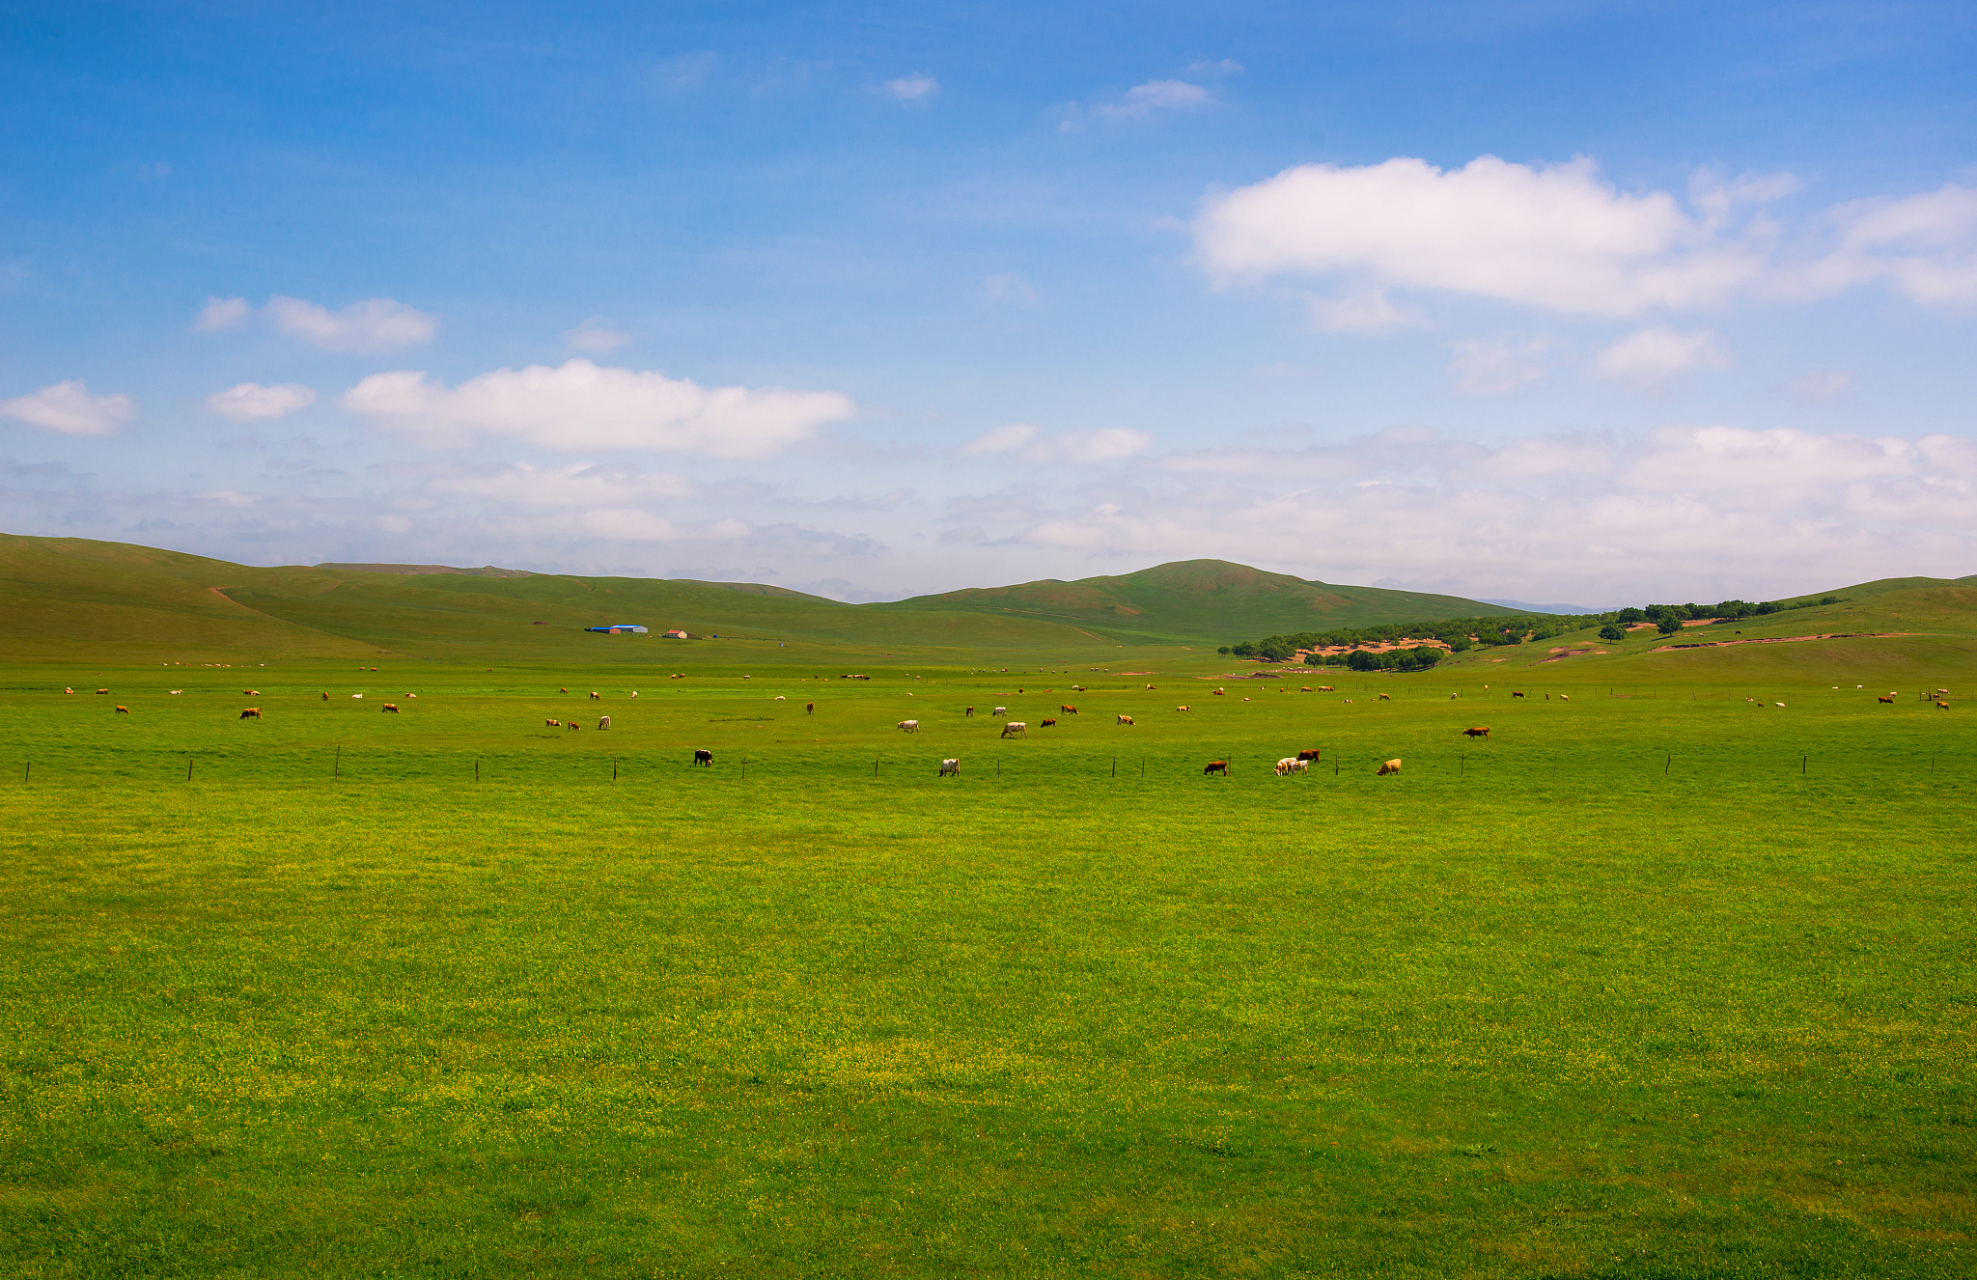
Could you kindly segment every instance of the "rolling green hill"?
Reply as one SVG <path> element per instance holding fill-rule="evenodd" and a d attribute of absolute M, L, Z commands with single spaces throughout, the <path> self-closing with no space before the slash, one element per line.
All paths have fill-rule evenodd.
<path fill-rule="evenodd" d="M 1317 584 L 1216 560 L 1162 565 L 1134 574 L 959 592 L 889 603 L 851 605 L 764 584 L 538 574 L 492 568 L 339 564 L 262 568 L 128 544 L 0 535 L 0 643 L 16 658 L 232 660 L 245 655 L 366 659 L 382 654 L 456 661 L 665 661 L 663 640 L 589 635 L 584 627 L 623 620 L 710 636 L 832 646 L 879 658 L 911 648 L 922 658 L 991 652 L 1086 653 L 1093 645 L 1213 645 L 1234 634 L 1502 611 L 1455 597 Z"/>

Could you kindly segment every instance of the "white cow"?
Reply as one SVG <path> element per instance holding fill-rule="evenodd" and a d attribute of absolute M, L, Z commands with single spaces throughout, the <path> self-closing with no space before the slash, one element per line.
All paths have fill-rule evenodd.
<path fill-rule="evenodd" d="M 1011 736 L 1026 736 L 1027 722 L 1006 721 L 1000 736 L 1005 738 Z"/>
<path fill-rule="evenodd" d="M 1293 773 L 1303 773 L 1308 772 L 1309 761 L 1298 759 L 1294 757 L 1281 758 L 1276 764 L 1275 771 L 1278 776 L 1283 776 Z"/>
<path fill-rule="evenodd" d="M 899 721 L 896 727 L 904 732 L 913 733 L 917 733 L 919 726 L 918 721 L 913 719 Z"/>
<path fill-rule="evenodd" d="M 999 706 L 992 709 L 991 716 L 1006 716 L 1008 711 L 1007 706 Z"/>
<path fill-rule="evenodd" d="M 610 728 L 610 717 L 607 715 L 600 717 L 597 727 L 601 730 Z"/>
<path fill-rule="evenodd" d="M 958 758 L 948 758 L 940 762 L 938 777 L 954 776 L 958 777 L 959 767 Z"/>

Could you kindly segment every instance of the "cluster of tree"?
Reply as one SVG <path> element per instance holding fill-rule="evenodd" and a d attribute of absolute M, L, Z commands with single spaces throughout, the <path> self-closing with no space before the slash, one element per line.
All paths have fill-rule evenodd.
<path fill-rule="evenodd" d="M 1436 640 L 1458 654 L 1474 646 L 1500 646 L 1542 641 L 1598 627 L 1602 640 L 1624 641 L 1629 624 L 1652 621 L 1663 636 L 1676 633 L 1687 620 L 1730 621 L 1793 609 L 1840 603 L 1840 597 L 1828 595 L 1818 600 L 1807 599 L 1790 604 L 1733 599 L 1714 604 L 1658 604 L 1588 615 L 1521 615 L 1477 617 L 1274 635 L 1258 641 L 1245 641 L 1217 650 L 1223 655 L 1277 662 L 1290 660 L 1301 650 L 1349 648 L 1352 652 L 1307 656 L 1308 665 L 1349 666 L 1356 670 L 1414 670 L 1429 667 L 1446 655 L 1430 644 L 1376 654 L 1365 650 L 1406 640 Z"/>

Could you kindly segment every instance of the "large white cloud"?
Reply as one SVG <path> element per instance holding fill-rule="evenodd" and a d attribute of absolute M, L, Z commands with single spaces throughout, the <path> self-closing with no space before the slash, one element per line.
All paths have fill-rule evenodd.
<path fill-rule="evenodd" d="M 1659 395 L 1673 382 L 1695 371 L 1730 368 L 1730 358 L 1721 348 L 1714 334 L 1707 330 L 1683 332 L 1652 325 L 1629 334 L 1610 345 L 1595 357 L 1592 370 L 1598 377 L 1622 383 L 1651 395 Z"/>
<path fill-rule="evenodd" d="M 381 353 L 429 343 L 436 334 L 439 318 L 388 298 L 374 298 L 356 302 L 335 313 L 316 303 L 275 295 L 267 304 L 267 314 L 278 329 L 326 350 L 361 353 Z"/>
<path fill-rule="evenodd" d="M 205 403 L 210 410 L 236 421 L 271 420 L 314 403 L 317 395 L 312 388 L 297 384 L 283 384 L 268 386 L 252 383 L 243 383 L 207 397 Z"/>
<path fill-rule="evenodd" d="M 59 382 L 27 394 L 0 402 L 0 415 L 41 429 L 69 435 L 98 436 L 111 434 L 136 415 L 136 403 L 127 395 L 91 396 L 83 379 Z"/>
<path fill-rule="evenodd" d="M 441 446 L 465 443 L 477 433 L 525 441 L 542 447 L 571 450 L 628 449 L 730 458 L 764 458 L 812 438 L 821 426 L 852 417 L 856 407 L 850 397 L 834 392 L 734 387 L 708 388 L 653 372 L 599 366 L 580 358 L 559 365 L 495 370 L 450 389 L 418 371 L 394 371 L 369 376 L 340 397 L 342 405 L 387 427 Z"/>
<path fill-rule="evenodd" d="M 1977 302 L 1977 189 L 1950 184 L 1935 192 L 1838 204 L 1786 241 L 1786 229 L 1763 215 L 1737 224 L 1736 211 L 1776 200 L 1799 189 L 1791 175 L 1749 176 L 1725 183 L 1704 170 L 1691 185 L 1689 209 L 1668 192 L 1627 193 L 1603 181 L 1591 159 L 1533 167 L 1483 155 L 1459 169 L 1442 170 L 1420 159 L 1396 158 L 1368 166 L 1303 165 L 1204 201 L 1194 227 L 1198 258 L 1219 284 L 1305 277 L 1327 288 L 1310 303 L 1313 323 L 1324 330 L 1372 331 L 1407 322 L 1409 314 L 1387 296 L 1391 290 L 1445 291 L 1580 315 L 1618 317 L 1721 307 L 1747 291 L 1802 298 L 1830 295 L 1865 281 L 1884 280 L 1917 302 Z"/>

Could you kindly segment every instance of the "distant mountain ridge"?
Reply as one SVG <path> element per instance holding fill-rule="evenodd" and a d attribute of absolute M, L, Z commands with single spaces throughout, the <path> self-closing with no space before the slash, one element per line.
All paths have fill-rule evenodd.
<path fill-rule="evenodd" d="M 515 578 L 537 576 L 531 571 L 484 566 L 479 568 L 460 568 L 438 565 L 382 564 L 323 562 L 312 567 L 324 570 L 361 572 L 408 576 L 447 574 L 499 578 Z"/>

